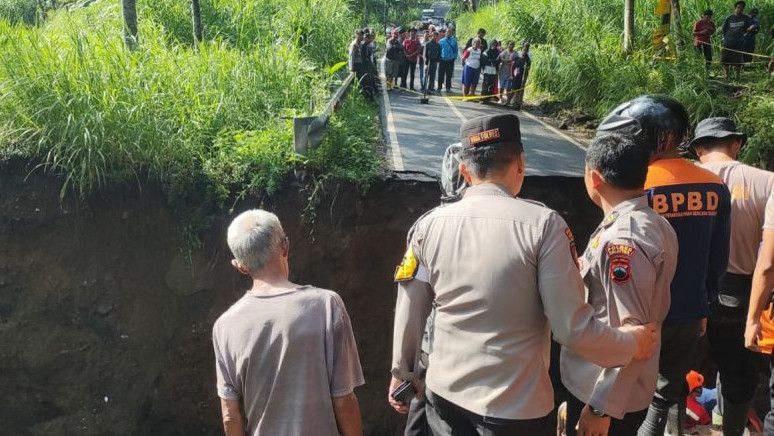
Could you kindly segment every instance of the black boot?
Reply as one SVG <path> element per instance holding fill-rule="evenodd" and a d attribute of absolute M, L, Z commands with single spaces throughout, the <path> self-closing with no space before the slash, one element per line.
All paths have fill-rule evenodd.
<path fill-rule="evenodd" d="M 750 406 L 750 402 L 739 404 L 731 403 L 725 396 L 723 399 L 723 423 L 722 427 L 724 436 L 741 436 L 744 432 L 748 419 L 747 419 Z"/>

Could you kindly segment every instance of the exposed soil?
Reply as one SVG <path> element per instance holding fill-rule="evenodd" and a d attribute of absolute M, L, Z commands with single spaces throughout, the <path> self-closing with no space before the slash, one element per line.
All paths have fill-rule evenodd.
<path fill-rule="evenodd" d="M 524 109 L 551 125 L 563 131 L 567 134 L 584 143 L 590 143 L 600 120 L 593 115 L 573 107 L 566 102 L 544 99 L 537 101 L 528 101 Z"/>
<path fill-rule="evenodd" d="M 30 175 L 20 164 L 0 164 L 0 402 L 0 435 L 208 435 L 220 433 L 219 405 L 214 388 L 214 372 L 210 337 L 212 322 L 247 289 L 248 283 L 230 268 L 223 232 L 231 216 L 226 211 L 212 216 L 201 249 L 187 256 L 178 248 L 177 223 L 159 190 L 129 188 L 102 193 L 84 200 L 59 198 L 60 181 L 37 174 Z M 405 246 L 405 232 L 417 217 L 438 203 L 438 184 L 430 180 L 409 180 L 393 177 L 378 182 L 364 195 L 347 184 L 330 184 L 314 214 L 313 222 L 301 220 L 309 193 L 289 183 L 269 199 L 240 202 L 233 213 L 259 205 L 278 213 L 291 239 L 292 280 L 333 289 L 342 295 L 353 322 L 367 384 L 358 390 L 367 435 L 399 435 L 404 418 L 391 411 L 385 400 L 390 358 L 394 286 L 390 278 Z M 545 202 L 562 213 L 575 232 L 582 249 L 601 215 L 586 197 L 581 179 L 528 178 L 522 196 Z"/>

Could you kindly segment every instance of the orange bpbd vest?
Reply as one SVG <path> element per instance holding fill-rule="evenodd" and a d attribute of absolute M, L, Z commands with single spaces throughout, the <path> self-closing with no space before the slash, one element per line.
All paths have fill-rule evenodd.
<path fill-rule="evenodd" d="M 771 306 L 762 313 L 760 320 L 762 339 L 758 343 L 760 351 L 765 354 L 772 354 L 772 350 L 774 350 L 774 321 L 772 321 L 772 308 Z"/>

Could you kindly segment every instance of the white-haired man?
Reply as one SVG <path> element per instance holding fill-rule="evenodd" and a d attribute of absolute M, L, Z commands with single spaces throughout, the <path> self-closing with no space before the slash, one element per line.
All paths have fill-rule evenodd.
<path fill-rule="evenodd" d="M 362 435 L 361 416 L 354 388 L 364 383 L 362 372 L 349 318 L 341 298 L 334 292 L 309 286 L 300 286 L 289 281 L 289 242 L 278 219 L 274 214 L 261 210 L 249 210 L 237 216 L 228 228 L 227 242 L 234 257 L 231 264 L 241 273 L 252 278 L 252 288 L 217 320 L 213 328 L 213 340 L 216 359 L 217 389 L 221 400 L 225 435 Z"/>

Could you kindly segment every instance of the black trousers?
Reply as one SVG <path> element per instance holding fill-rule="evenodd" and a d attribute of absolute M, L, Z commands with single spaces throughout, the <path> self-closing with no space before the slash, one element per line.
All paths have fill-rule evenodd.
<path fill-rule="evenodd" d="M 628 413 L 620 420 L 611 417 L 608 436 L 632 436 L 636 435 L 639 428 L 644 420 L 647 413 L 647 408 L 637 412 Z M 566 436 L 576 436 L 576 426 L 579 420 L 581 412 L 585 404 L 574 396 L 570 394 L 567 404 Z"/>
<path fill-rule="evenodd" d="M 697 54 L 704 57 L 705 60 L 708 67 L 710 66 L 713 58 L 713 50 L 711 45 L 702 43 L 695 47 Z"/>
<path fill-rule="evenodd" d="M 723 397 L 734 404 L 745 404 L 752 400 L 758 383 L 758 371 L 761 366 L 761 355 L 746 349 L 744 345 L 744 336 L 747 311 L 751 289 L 752 276 L 727 273 L 722 281 L 718 299 L 708 320 L 707 336 L 711 346 L 712 354 L 718 367 L 722 389 Z"/>
<path fill-rule="evenodd" d="M 398 85 L 405 87 L 406 78 L 408 71 L 408 61 L 405 59 L 403 59 L 400 64 L 399 76 L 398 77 L 402 83 L 402 85 Z M 396 79 L 396 84 L 397 86 L 398 82 Z"/>
<path fill-rule="evenodd" d="M 427 404 L 426 409 L 428 423 L 433 435 L 440 436 L 554 436 L 556 429 L 551 427 L 548 415 L 541 418 L 526 420 L 513 420 L 481 416 L 456 405 L 448 401 L 426 389 Z"/>
<path fill-rule="evenodd" d="M 442 60 L 440 64 L 440 68 L 438 74 L 438 86 L 439 90 L 443 86 L 444 80 L 447 91 L 451 89 L 452 76 L 453 76 L 455 60 Z"/>
<path fill-rule="evenodd" d="M 701 324 L 699 320 L 688 324 L 668 325 L 663 325 L 661 332 L 661 349 L 659 359 L 659 372 L 655 394 L 650 406 L 649 414 L 638 432 L 638 436 L 663 436 L 669 410 L 673 405 L 678 404 L 678 414 L 684 414 L 686 397 L 688 393 L 686 379 L 686 374 L 693 368 Z"/>
<path fill-rule="evenodd" d="M 439 64 L 438 61 L 428 61 L 427 66 L 426 82 L 426 86 L 428 90 L 435 90 L 436 77 L 438 73 L 438 68 Z M 439 80 L 437 89 L 440 90 L 441 88 L 441 84 Z"/>
<path fill-rule="evenodd" d="M 401 86 L 405 88 L 406 86 L 407 76 L 411 75 L 409 83 L 411 88 L 414 88 L 414 84 L 416 68 L 417 64 L 415 62 L 405 61 L 405 67 L 404 73 L 401 78 Z"/>
<path fill-rule="evenodd" d="M 497 80 L 497 75 L 483 74 L 483 80 L 482 84 L 481 95 L 494 95 L 495 84 Z"/>
<path fill-rule="evenodd" d="M 769 436 L 774 435 L 774 352 L 770 356 L 770 366 L 772 370 L 772 375 L 770 376 L 769 387 L 770 402 L 771 408 L 767 414 L 764 421 L 764 436 Z"/>

